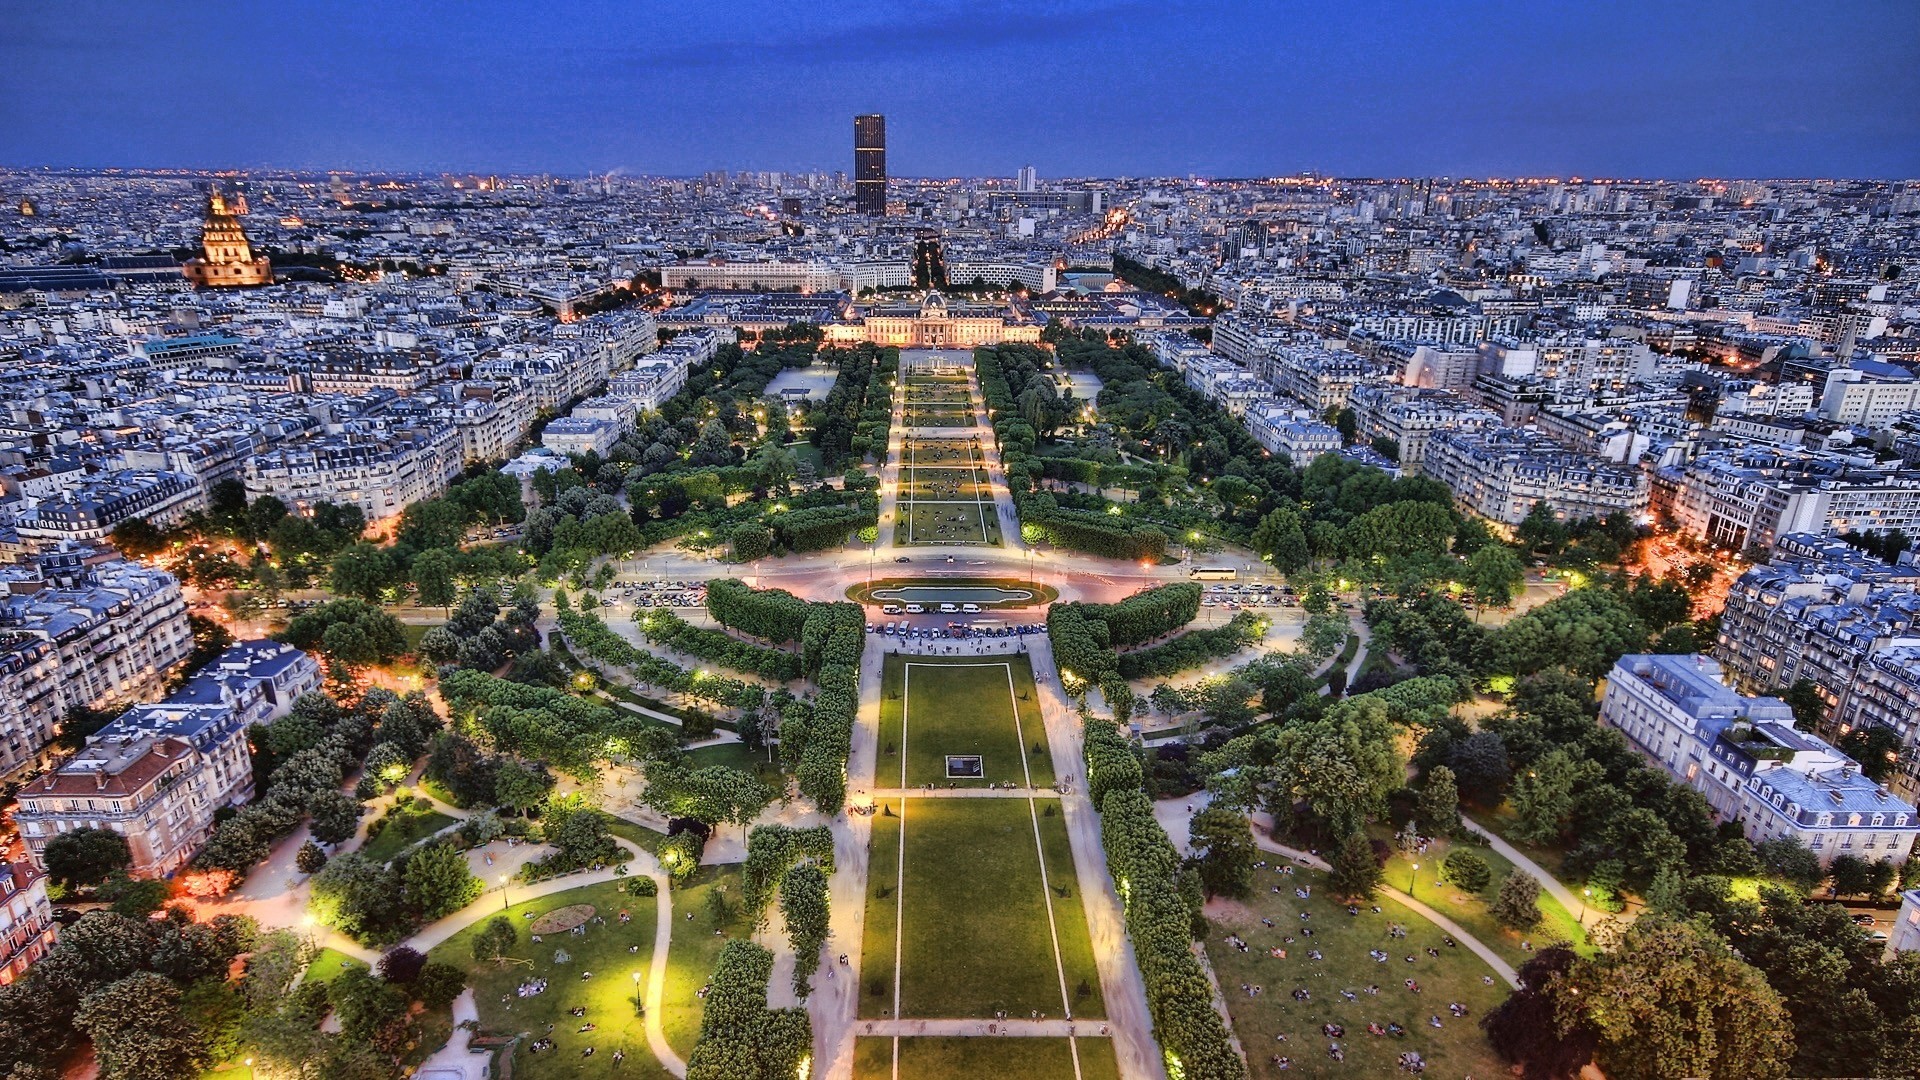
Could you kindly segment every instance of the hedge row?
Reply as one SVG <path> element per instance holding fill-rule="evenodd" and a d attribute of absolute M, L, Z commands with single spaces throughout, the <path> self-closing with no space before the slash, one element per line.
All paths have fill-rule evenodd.
<path fill-rule="evenodd" d="M 563 610 L 556 616 L 560 628 L 570 642 L 591 658 L 630 670 L 641 683 L 687 694 L 720 707 L 757 708 L 765 699 L 764 687 L 741 680 L 709 673 L 694 673 L 636 647 L 613 631 L 595 614 Z"/>
<path fill-rule="evenodd" d="M 1120 655 L 1118 661 L 1118 672 L 1125 679 L 1164 677 L 1232 654 L 1260 640 L 1262 636 L 1262 619 L 1251 612 L 1241 610 L 1224 626 L 1211 629 L 1190 631 L 1160 645 Z"/>
<path fill-rule="evenodd" d="M 806 1008 L 768 1009 L 767 1000 L 774 959 L 770 951 L 743 939 L 724 944 L 711 977 L 702 1016 L 700 1038 L 688 1060 L 686 1080 L 787 1080 L 802 1075 L 803 1064 L 811 1053 L 812 1031 Z"/>
<path fill-rule="evenodd" d="M 1107 721 L 1091 718 L 1085 723 L 1090 792 L 1101 775 L 1102 839 L 1110 871 L 1125 905 L 1126 921 L 1144 984 L 1156 1037 L 1169 1064 L 1169 1073 L 1187 1080 L 1246 1080 L 1246 1067 L 1231 1045 L 1226 1025 L 1214 1007 L 1211 985 L 1192 950 L 1192 932 L 1197 913 L 1198 889 L 1183 887 L 1180 856 L 1153 815 L 1152 802 L 1139 786 L 1119 786 L 1128 770 L 1118 765 L 1113 744 L 1118 735 Z M 1112 735 L 1095 731 L 1106 727 Z"/>
<path fill-rule="evenodd" d="M 740 641 L 723 631 L 694 626 L 669 611 L 655 610 L 638 613 L 635 618 L 648 641 L 699 657 L 735 671 L 752 674 L 785 683 L 801 676 L 801 657 L 793 653 Z"/>
<path fill-rule="evenodd" d="M 1124 670 L 1114 648 L 1151 639 L 1190 623 L 1198 613 L 1203 590 L 1195 583 L 1177 583 L 1146 589 L 1114 604 L 1057 603 L 1048 608 L 1048 633 L 1058 667 L 1096 684 Z"/>

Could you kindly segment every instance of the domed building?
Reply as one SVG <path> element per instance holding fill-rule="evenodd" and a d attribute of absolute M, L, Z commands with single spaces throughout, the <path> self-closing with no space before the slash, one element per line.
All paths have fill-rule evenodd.
<path fill-rule="evenodd" d="M 1007 300 L 984 303 L 953 303 L 937 291 L 928 291 L 916 302 L 849 305 L 838 320 L 823 327 L 828 344 L 845 345 L 863 341 L 885 346 L 912 348 L 968 348 L 1012 342 L 1039 342 L 1042 324 Z"/>
<path fill-rule="evenodd" d="M 187 261 L 183 269 L 187 277 L 196 287 L 224 288 L 261 286 L 274 283 L 270 261 L 264 256 L 256 258 L 237 215 L 230 210 L 223 195 L 216 190 L 210 195 L 208 211 L 203 231 L 203 257 Z"/>

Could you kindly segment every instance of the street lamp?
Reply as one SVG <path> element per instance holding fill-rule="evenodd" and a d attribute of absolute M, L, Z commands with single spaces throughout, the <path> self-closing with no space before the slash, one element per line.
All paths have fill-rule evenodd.
<path fill-rule="evenodd" d="M 1587 887 L 1582 890 L 1583 894 L 1582 909 L 1580 920 L 1583 927 L 1587 917 L 1587 906 L 1590 900 L 1592 893 L 1591 887 Z"/>
<path fill-rule="evenodd" d="M 1410 898 L 1414 896 L 1415 890 L 1415 884 L 1419 868 L 1419 864 L 1416 862 L 1411 864 L 1411 868 L 1408 893 Z"/>
<path fill-rule="evenodd" d="M 501 873 L 498 879 L 500 883 L 502 891 L 503 912 L 509 911 L 508 898 L 508 889 L 509 875 L 505 873 Z"/>
<path fill-rule="evenodd" d="M 644 999 L 639 987 L 641 976 L 640 972 L 636 970 L 632 974 L 634 989 L 633 1001 L 635 1006 L 635 1013 L 636 1017 L 644 1016 Z"/>

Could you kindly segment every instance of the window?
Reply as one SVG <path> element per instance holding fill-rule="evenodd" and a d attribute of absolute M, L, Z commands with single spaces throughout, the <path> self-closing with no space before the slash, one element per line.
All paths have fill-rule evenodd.
<path fill-rule="evenodd" d="M 1871 819 L 1871 825 L 1876 828 L 1885 825 L 1885 813 L 1874 813 Z"/>

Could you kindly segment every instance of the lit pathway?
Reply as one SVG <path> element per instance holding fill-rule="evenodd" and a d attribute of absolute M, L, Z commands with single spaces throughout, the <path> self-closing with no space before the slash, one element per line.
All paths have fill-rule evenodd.
<path fill-rule="evenodd" d="M 676 1077 L 685 1077 L 686 1064 L 667 1042 L 661 1022 L 663 994 L 673 923 L 670 883 L 653 855 L 618 837 L 615 841 L 634 858 L 628 865 L 652 879 L 656 886 L 656 923 L 654 944 L 647 983 L 645 1028 L 649 1046 L 661 1065 Z M 604 870 L 565 876 L 509 890 L 504 897 L 496 897 L 494 889 L 458 912 L 432 923 L 401 943 L 423 953 L 477 922 L 499 913 L 494 902 L 527 901 L 587 886 L 616 881 L 633 875 L 618 875 L 611 866 Z"/>
<path fill-rule="evenodd" d="M 1390 899 L 1429 920 L 1474 952 L 1513 988 L 1519 988 L 1517 973 L 1511 964 L 1452 920 L 1419 900 L 1383 884 L 1379 891 Z M 1264 827 L 1254 829 L 1255 843 L 1263 850 L 1284 856 L 1317 870 L 1330 871 L 1328 864 L 1317 856 L 1278 843 L 1265 834 Z"/>
<path fill-rule="evenodd" d="M 859 1036 L 910 1038 L 928 1036 L 1082 1038 L 1101 1038 L 1110 1035 L 1110 1023 L 1101 1021 L 1052 1019 L 1040 1020 L 1026 1019 L 988 1020 L 976 1019 L 912 1019 L 859 1021 Z"/>
<path fill-rule="evenodd" d="M 1626 912 L 1616 915 L 1590 908 L 1570 889 L 1533 860 L 1502 838 L 1462 814 L 1461 821 L 1467 829 L 1486 839 L 1493 850 L 1536 878 L 1547 892 L 1560 902 L 1569 915 L 1574 915 L 1586 928 L 1610 917 L 1626 922 L 1633 921 L 1634 915 Z"/>

